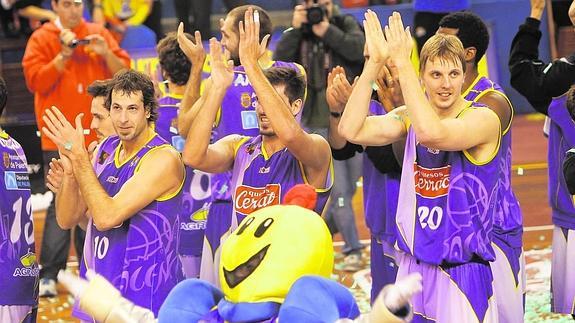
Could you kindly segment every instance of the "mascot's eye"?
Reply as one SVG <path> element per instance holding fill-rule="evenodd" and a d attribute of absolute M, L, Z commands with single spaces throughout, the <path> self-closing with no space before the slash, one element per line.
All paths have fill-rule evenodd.
<path fill-rule="evenodd" d="M 254 217 L 250 217 L 240 228 L 236 234 L 238 235 L 242 234 L 249 225 L 254 221 Z"/>
<path fill-rule="evenodd" d="M 274 221 L 272 218 L 268 218 L 265 220 L 259 225 L 254 234 L 254 236 L 259 238 L 260 237 L 264 234 Z"/>

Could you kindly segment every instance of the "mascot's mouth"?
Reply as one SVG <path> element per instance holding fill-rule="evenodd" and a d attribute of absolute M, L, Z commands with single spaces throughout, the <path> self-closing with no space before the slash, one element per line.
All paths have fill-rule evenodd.
<path fill-rule="evenodd" d="M 263 248 L 249 259 L 249 260 L 230 271 L 226 270 L 225 267 L 223 268 L 224 276 L 226 282 L 230 288 L 234 288 L 238 285 L 254 272 L 260 264 L 264 258 L 270 246 L 269 244 Z"/>

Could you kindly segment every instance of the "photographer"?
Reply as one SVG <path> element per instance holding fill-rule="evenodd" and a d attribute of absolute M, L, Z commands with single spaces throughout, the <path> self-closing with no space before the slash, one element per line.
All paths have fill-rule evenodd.
<path fill-rule="evenodd" d="M 350 83 L 361 72 L 364 62 L 363 51 L 365 36 L 357 21 L 351 15 L 341 15 L 331 0 L 307 0 L 299 5 L 295 6 L 292 21 L 292 27 L 284 31 L 274 53 L 274 60 L 291 61 L 301 64 L 306 70 L 308 83 L 306 103 L 303 110 L 302 125 L 311 133 L 317 133 L 327 138 L 327 129 L 329 125 L 329 118 L 339 118 L 339 115 L 330 114 L 326 99 L 327 74 L 335 66 L 343 67 Z M 352 271 L 359 270 L 362 246 L 359 242 L 353 211 L 351 207 L 351 198 L 355 191 L 355 184 L 361 172 L 361 160 L 356 157 L 345 161 L 333 161 L 336 181 L 332 190 L 331 201 L 325 216 L 331 231 L 340 231 L 345 241 L 344 253 L 346 257 L 344 264 L 344 270 Z"/>
<path fill-rule="evenodd" d="M 39 130 L 46 125 L 42 119 L 45 110 L 52 106 L 57 106 L 70 121 L 81 112 L 86 116 L 90 115 L 91 96 L 87 92 L 87 88 L 93 81 L 111 78 L 114 73 L 123 68 L 129 67 L 130 60 L 128 54 L 120 48 L 109 32 L 102 26 L 86 22 L 82 19 L 83 5 L 81 0 L 52 0 L 51 4 L 58 17 L 54 22 L 47 22 L 34 32 L 28 41 L 22 63 L 24 74 L 28 88 L 35 95 L 35 113 Z M 47 212 L 40 261 L 42 268 L 40 272 L 40 296 L 52 296 L 56 294 L 56 276 L 59 270 L 65 268 L 70 244 L 70 231 L 59 228 L 55 216 L 53 201 Z M 57 146 L 43 135 L 41 141 L 44 163 L 44 171 L 48 170 L 48 165 L 52 158 L 58 158 Z M 83 239 L 83 234 L 76 234 L 76 253 L 81 259 Z M 96 135 L 91 132 L 84 142 L 90 143 L 96 139 Z M 90 118 L 84 117 L 82 126 L 89 130 Z M 81 233 L 77 228 L 75 233 Z"/>

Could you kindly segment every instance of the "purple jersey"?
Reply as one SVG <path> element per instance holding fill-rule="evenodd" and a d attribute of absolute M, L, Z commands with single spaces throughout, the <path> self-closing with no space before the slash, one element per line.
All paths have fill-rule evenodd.
<path fill-rule="evenodd" d="M 92 265 L 93 270 L 106 278 L 128 299 L 138 305 L 151 310 L 157 315 L 159 309 L 169 292 L 182 278 L 181 266 L 177 256 L 177 246 L 179 238 L 179 217 L 181 206 L 181 190 L 176 195 L 155 200 L 117 227 L 106 231 L 100 231 L 91 223 L 86 238 L 87 244 L 91 244 L 91 253 L 84 252 L 85 264 Z M 152 150 L 168 144 L 159 136 L 155 135 L 135 155 L 120 164 L 118 160 L 120 149 L 120 140 L 116 135 L 103 141 L 100 150 L 113 152 L 109 157 L 109 161 L 98 177 L 100 182 L 110 197 L 116 195 L 122 187 L 137 171 L 142 159 Z"/>
<path fill-rule="evenodd" d="M 35 306 L 38 302 L 38 277 L 39 271 L 35 253 L 34 230 L 31 199 L 30 182 L 27 167 L 27 161 L 23 150 L 19 143 L 4 132 L 0 130 L 0 149 L 3 159 L 0 169 L 0 179 L 2 194 L 0 194 L 0 285 L 2 289 L 0 293 L 0 306 L 21 305 Z"/>
<path fill-rule="evenodd" d="M 258 118 L 255 110 L 257 97 L 253 88 L 242 65 L 234 68 L 234 79 L 231 85 L 228 89 L 224 97 L 213 131 L 212 137 L 214 142 L 222 138 L 231 134 L 239 134 L 245 136 L 254 137 L 259 134 Z M 212 194 L 214 200 L 218 200 L 231 201 L 231 197 L 232 193 L 230 189 L 231 172 L 227 172 L 220 174 L 214 174 L 212 178 Z M 278 61 L 273 61 L 270 67 L 285 67 L 292 68 L 304 73 L 303 68 L 295 63 L 290 63 Z"/>
<path fill-rule="evenodd" d="M 202 252 L 203 239 L 206 222 L 206 217 L 211 193 L 210 180 L 210 175 L 187 166 L 185 166 L 186 176 L 182 194 L 182 208 L 180 228 L 180 240 L 178 251 L 179 255 L 194 256 L 199 256 Z M 162 138 L 168 142 L 181 153 L 184 147 L 185 139 L 179 135 L 177 127 L 177 121 L 178 111 L 181 100 L 181 96 L 169 95 L 159 99 L 158 118 L 156 122 L 156 131 Z"/>
<path fill-rule="evenodd" d="M 575 124 L 566 108 L 566 94 L 561 97 L 555 98 L 551 103 L 548 110 L 548 115 L 551 120 L 549 135 L 548 161 L 549 163 L 549 200 L 552 211 L 552 218 L 555 225 L 575 231 L 575 207 L 573 202 L 573 198 L 568 189 L 564 178 L 562 165 L 565 158 L 565 154 L 570 148 L 575 147 Z"/>
<path fill-rule="evenodd" d="M 484 163 L 475 163 L 467 151 L 443 151 L 426 147 L 418 143 L 412 125 L 408 131 L 402 173 L 399 200 L 397 209 L 398 241 L 399 247 L 419 260 L 432 265 L 465 263 L 480 259 L 487 261 L 494 261 L 494 251 L 491 245 L 491 232 L 498 195 L 498 187 L 499 167 L 498 152 L 494 152 L 492 160 Z M 459 115 L 465 113 L 466 108 Z"/>
<path fill-rule="evenodd" d="M 499 195 L 493 225 L 493 230 L 494 234 L 502 238 L 513 247 L 522 247 L 522 236 L 523 224 L 522 213 L 517 199 L 513 191 L 511 184 L 511 176 L 512 154 L 511 145 L 512 141 L 511 132 L 511 124 L 513 117 L 513 109 L 511 109 L 511 118 L 508 127 L 502 131 L 501 146 L 499 152 L 500 171 L 499 184 Z M 484 77 L 479 76 L 470 87 L 468 91 L 463 95 L 466 100 L 475 102 L 489 92 L 496 92 L 503 96 L 510 106 L 512 106 L 500 85 Z"/>
<path fill-rule="evenodd" d="M 236 217 L 236 225 L 240 223 L 247 215 L 263 207 L 280 204 L 288 190 L 297 184 L 307 183 L 302 165 L 286 147 L 268 157 L 264 149 L 261 135 L 253 138 L 248 137 L 237 147 L 233 170 L 232 187 L 234 191 L 233 198 Z M 318 194 L 316 206 L 313 210 L 319 214 L 322 213 L 330 193 L 333 180 L 333 169 L 330 164 L 324 188 L 315 190 Z M 233 221 L 231 229 L 235 228 Z"/>
<path fill-rule="evenodd" d="M 372 235 L 378 239 L 386 241 L 393 244 L 396 238 L 395 217 L 399 192 L 400 173 L 388 173 L 384 174 L 377 170 L 365 152 L 363 158 L 363 183 L 364 205 L 366 223 Z M 370 104 L 370 115 L 385 115 L 385 111 L 380 103 L 372 100 Z"/>

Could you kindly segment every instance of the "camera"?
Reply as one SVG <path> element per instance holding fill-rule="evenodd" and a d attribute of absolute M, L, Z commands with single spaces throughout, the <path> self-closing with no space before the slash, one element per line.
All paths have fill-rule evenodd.
<path fill-rule="evenodd" d="M 314 25 L 320 23 L 324 18 L 327 14 L 327 8 L 323 5 L 318 4 L 316 0 L 313 1 L 313 2 L 307 10 L 307 16 L 308 24 L 310 25 Z"/>
<path fill-rule="evenodd" d="M 79 46 L 80 45 L 85 45 L 90 43 L 90 40 L 88 39 L 75 39 L 71 41 L 67 46 L 71 48 L 75 48 Z"/>

